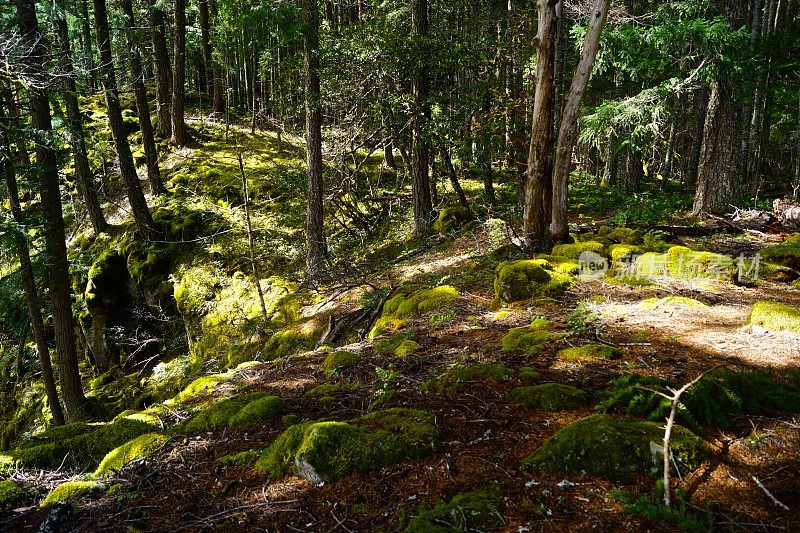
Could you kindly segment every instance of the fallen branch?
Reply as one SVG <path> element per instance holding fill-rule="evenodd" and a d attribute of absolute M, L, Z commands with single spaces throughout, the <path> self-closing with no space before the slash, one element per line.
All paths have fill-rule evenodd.
<path fill-rule="evenodd" d="M 777 499 L 763 484 L 756 476 L 752 476 L 753 480 L 760 489 L 778 506 L 785 510 L 789 511 L 790 509 L 789 507 Z"/>

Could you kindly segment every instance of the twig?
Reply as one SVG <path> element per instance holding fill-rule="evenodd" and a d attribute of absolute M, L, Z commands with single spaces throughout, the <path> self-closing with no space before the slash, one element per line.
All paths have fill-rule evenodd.
<path fill-rule="evenodd" d="M 764 485 L 756 476 L 752 476 L 753 480 L 760 489 L 778 506 L 785 510 L 789 511 L 790 509 L 789 507 L 777 499 Z"/>

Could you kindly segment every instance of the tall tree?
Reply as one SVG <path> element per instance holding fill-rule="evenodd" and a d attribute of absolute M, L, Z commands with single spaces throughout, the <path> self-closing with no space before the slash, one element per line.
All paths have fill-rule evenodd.
<path fill-rule="evenodd" d="M 82 416 L 86 400 L 83 391 L 78 366 L 70 280 L 65 239 L 65 233 L 58 174 L 57 155 L 48 138 L 53 133 L 47 89 L 48 77 L 45 70 L 45 58 L 50 56 L 39 28 L 34 0 L 15 0 L 17 18 L 23 41 L 28 52 L 24 66 L 33 81 L 29 86 L 29 106 L 32 128 L 37 132 L 36 153 L 37 169 L 39 173 L 41 209 L 45 227 L 44 233 L 52 314 L 61 389 L 68 419 L 76 419 Z"/>
<path fill-rule="evenodd" d="M 55 0 L 54 21 L 61 65 L 62 93 L 67 113 L 69 138 L 74 160 L 76 183 L 86 206 L 93 229 L 96 234 L 106 231 L 108 225 L 105 219 L 88 159 L 83 128 L 83 118 L 81 113 L 77 96 L 76 76 L 73 64 L 66 16 L 64 0 Z"/>
<path fill-rule="evenodd" d="M 200 28 L 201 48 L 203 63 L 198 70 L 198 79 L 200 92 L 208 96 L 213 85 L 212 56 L 212 50 L 210 40 L 210 25 L 209 0 L 198 0 Z"/>
<path fill-rule="evenodd" d="M 127 28 L 126 35 L 128 57 L 130 66 L 132 83 L 135 95 L 136 104 L 146 161 L 148 180 L 150 184 L 151 192 L 155 195 L 166 192 L 161 178 L 158 160 L 158 154 L 155 142 L 153 126 L 151 120 L 148 97 L 144 81 L 144 76 L 141 59 L 137 27 L 131 0 L 121 0 L 121 5 Z"/>
<path fill-rule="evenodd" d="M 322 138 L 321 134 L 322 116 L 320 87 L 319 24 L 317 0 L 299 0 L 305 26 L 303 35 L 304 47 L 305 111 L 307 154 L 307 199 L 308 203 L 306 228 L 307 268 L 309 277 L 314 280 L 320 279 L 325 269 L 325 258 L 327 251 L 324 232 L 322 166 Z"/>
<path fill-rule="evenodd" d="M 171 143 L 177 146 L 184 146 L 189 140 L 184 118 L 185 96 L 186 43 L 186 0 L 175 0 L 174 9 L 173 46 L 174 44 L 173 57 L 172 108 L 172 132 Z"/>
<path fill-rule="evenodd" d="M 149 238 L 152 225 L 152 218 L 143 193 L 136 170 L 128 139 L 128 134 L 124 125 L 112 53 L 112 45 L 108 22 L 106 0 L 93 0 L 97 46 L 100 53 L 100 69 L 108 114 L 108 119 L 119 163 L 120 172 L 126 188 L 128 198 L 140 238 L 145 239 Z"/>
<path fill-rule="evenodd" d="M 429 74 L 426 62 L 426 46 L 423 44 L 429 33 L 428 0 L 411 0 L 411 22 L 414 41 L 414 63 L 412 75 L 412 94 L 414 101 L 412 120 L 412 147 L 411 151 L 412 183 L 412 195 L 415 229 L 418 234 L 429 233 L 433 212 L 429 179 L 429 144 L 425 129 L 431 113 L 428 100 L 429 86 Z"/>
<path fill-rule="evenodd" d="M 166 17 L 157 0 L 148 0 L 148 9 L 150 17 L 153 67 L 157 107 L 156 131 L 161 138 L 166 139 L 171 138 L 172 126 L 171 110 L 172 92 L 172 74 L 170 64 L 170 59 L 166 37 Z"/>

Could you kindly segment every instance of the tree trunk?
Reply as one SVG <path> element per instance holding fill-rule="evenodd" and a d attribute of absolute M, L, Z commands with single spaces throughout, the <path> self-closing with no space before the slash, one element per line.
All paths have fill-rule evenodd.
<path fill-rule="evenodd" d="M 443 143 L 440 150 L 440 155 L 452 187 L 457 196 L 461 206 L 469 209 L 469 205 L 462 187 L 461 186 L 449 152 Z"/>
<path fill-rule="evenodd" d="M 157 108 L 156 132 L 163 140 L 171 137 L 172 126 L 171 122 L 172 76 L 169 53 L 166 38 L 166 16 L 155 0 L 148 0 L 148 7 L 150 14 L 151 33 Z"/>
<path fill-rule="evenodd" d="M 219 59 L 214 57 L 213 49 L 211 57 L 213 83 L 212 91 L 213 95 L 213 113 L 222 113 L 225 109 L 225 104 L 226 98 L 225 96 L 223 72 Z M 216 0 L 208 0 L 208 4 L 211 20 L 215 20 L 217 16 L 217 5 Z M 216 53 L 218 58 L 219 52 Z"/>
<path fill-rule="evenodd" d="M 82 417 L 86 399 L 83 392 L 79 373 L 75 337 L 75 327 L 72 309 L 71 291 L 58 172 L 57 154 L 52 147 L 44 143 L 36 143 L 36 158 L 40 181 L 41 211 L 44 219 L 45 253 L 47 260 L 49 284 L 58 366 L 67 417 L 72 420 Z M 28 54 L 26 68 L 43 83 L 33 84 L 29 88 L 31 127 L 46 137 L 52 135 L 52 128 L 47 90 L 41 88 L 48 82 L 43 62 L 49 53 L 45 45 L 45 41 L 39 31 L 34 0 L 16 0 L 17 18 Z"/>
<path fill-rule="evenodd" d="M 430 106 L 428 101 L 429 81 L 429 75 L 425 62 L 426 53 L 423 49 L 421 41 L 428 35 L 428 0 L 412 0 L 412 32 L 415 42 L 414 67 L 412 77 L 412 93 L 414 100 L 414 106 L 412 120 L 412 145 L 411 156 L 412 178 L 412 194 L 415 228 L 416 234 L 423 235 L 429 233 L 432 220 L 433 211 L 429 180 L 429 144 L 424 129 L 430 117 Z"/>
<path fill-rule="evenodd" d="M 92 39 L 88 6 L 88 0 L 78 0 L 78 7 L 80 11 L 81 27 L 80 38 L 83 56 L 83 66 L 87 73 L 88 87 L 90 92 L 94 92 L 97 88 L 96 77 L 96 73 L 93 55 L 92 44 Z"/>
<path fill-rule="evenodd" d="M 20 271 L 22 275 L 23 291 L 37 348 L 44 386 L 53 418 L 53 425 L 63 425 L 65 421 L 54 378 L 43 318 L 31 260 L 28 242 L 25 234 L 21 232 L 14 240 L 20 265 Z M 0 148 L 5 154 L 0 158 L 0 162 L 5 180 L 11 214 L 16 224 L 21 228 L 27 226 L 20 206 L 10 141 L 8 134 L 10 123 L 6 114 L 4 102 L 0 98 Z"/>
<path fill-rule="evenodd" d="M 112 54 L 112 45 L 109 30 L 105 0 L 93 0 L 97 43 L 101 61 L 100 68 L 108 112 L 108 119 L 119 163 L 120 170 L 140 238 L 148 240 L 152 226 L 152 219 L 139 181 L 122 116 L 121 104 L 119 100 L 117 83 Z"/>
<path fill-rule="evenodd" d="M 558 32 L 558 2 L 554 3 L 548 0 L 538 0 L 538 19 L 536 83 L 530 145 L 528 160 L 523 217 L 523 231 L 527 246 L 531 250 L 544 247 L 551 214 L 552 177 L 553 132 L 555 108 L 555 73 Z"/>
<path fill-rule="evenodd" d="M 189 139 L 184 119 L 185 93 L 186 43 L 186 0 L 175 0 L 174 26 L 173 41 L 174 48 L 173 61 L 172 108 L 172 135 L 171 140 L 172 144 L 179 147 L 185 145 Z"/>
<path fill-rule="evenodd" d="M 79 105 L 67 23 L 64 17 L 65 11 L 63 0 L 59 0 L 54 11 L 56 18 L 54 22 L 59 51 L 62 73 L 62 93 L 64 98 L 68 122 L 69 138 L 74 160 L 74 171 L 76 183 L 85 204 L 95 235 L 104 232 L 108 228 L 98 196 L 97 190 L 88 160 L 82 123 L 83 119 Z"/>
<path fill-rule="evenodd" d="M 199 88 L 201 93 L 210 96 L 210 89 L 213 84 L 212 59 L 212 51 L 210 41 L 210 28 L 208 0 L 199 0 L 199 11 L 200 33 L 201 47 L 203 62 L 199 67 Z"/>
<path fill-rule="evenodd" d="M 600 36 L 605 25 L 610 5 L 610 0 L 595 0 L 579 63 L 574 74 L 570 90 L 561 119 L 554 169 L 552 203 L 551 235 L 556 242 L 565 241 L 568 236 L 567 213 L 567 192 L 569 175 L 571 167 L 571 156 L 576 140 L 578 120 L 581 106 L 599 47 Z"/>
<path fill-rule="evenodd" d="M 319 51 L 319 29 L 318 10 L 316 0 L 300 0 L 306 25 L 304 37 L 304 61 L 306 132 L 308 177 L 307 184 L 307 221 L 306 226 L 307 268 L 309 277 L 313 280 L 319 280 L 325 272 L 325 257 L 327 252 L 324 231 L 322 167 L 322 138 L 321 134 L 322 114 L 320 98 Z"/>
<path fill-rule="evenodd" d="M 148 100 L 141 60 L 140 51 L 138 47 L 139 39 L 138 33 L 133 28 L 137 28 L 131 0 L 122 0 L 121 5 L 128 30 L 125 33 L 132 80 L 145 155 L 148 179 L 153 196 L 166 192 L 161 178 L 158 160 L 158 154 L 154 137 L 154 131 L 151 120 Z"/>

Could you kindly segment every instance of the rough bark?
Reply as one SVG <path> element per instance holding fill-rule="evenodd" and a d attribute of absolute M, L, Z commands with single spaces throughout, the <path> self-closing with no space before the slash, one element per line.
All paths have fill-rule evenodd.
<path fill-rule="evenodd" d="M 558 33 L 558 2 L 554 3 L 549 0 L 538 0 L 538 19 L 536 83 L 527 171 L 523 217 L 523 234 L 529 249 L 542 248 L 546 239 L 551 213 L 552 175 L 552 158 L 554 139 L 553 131 L 555 107 L 555 74 Z"/>
<path fill-rule="evenodd" d="M 78 0 L 78 7 L 80 11 L 81 26 L 80 39 L 83 56 L 83 66 L 87 73 L 88 87 L 92 94 L 96 89 L 97 85 L 96 78 L 96 73 L 93 54 L 89 13 L 87 0 Z"/>
<path fill-rule="evenodd" d="M 225 101 L 226 103 L 224 84 L 224 78 L 222 69 L 218 59 L 214 58 L 214 53 L 212 48 L 211 53 L 213 85 L 212 90 L 213 108 L 213 112 L 218 113 L 225 111 Z M 218 9 L 216 0 L 208 0 L 210 19 L 215 21 Z"/>
<path fill-rule="evenodd" d="M 156 132 L 163 139 L 171 138 L 171 119 L 172 79 L 169 53 L 166 38 L 166 31 L 165 14 L 157 4 L 155 0 L 148 0 L 148 8 L 150 15 L 151 35 L 156 97 L 157 105 L 156 113 L 157 117 L 156 124 Z"/>
<path fill-rule="evenodd" d="M 188 142 L 189 138 L 184 119 L 185 97 L 186 40 L 186 0 L 175 0 L 174 12 L 173 43 L 174 47 L 173 55 L 172 112 L 172 132 L 171 143 L 176 146 L 183 146 Z"/>
<path fill-rule="evenodd" d="M 199 10 L 200 34 L 201 48 L 203 63 L 198 68 L 198 81 L 200 92 L 208 96 L 212 85 L 213 76 L 212 67 L 212 51 L 210 41 L 210 28 L 208 0 L 199 0 L 198 4 Z"/>
<path fill-rule="evenodd" d="M 462 187 L 460 183 L 449 152 L 443 144 L 440 150 L 440 155 L 452 187 L 458 198 L 461 206 L 469 209 L 469 204 Z"/>
<path fill-rule="evenodd" d="M 595 61 L 599 46 L 600 36 L 605 25 L 610 5 L 610 0 L 596 0 L 590 15 L 589 25 L 578 65 L 574 74 L 569 93 L 562 113 L 554 167 L 552 201 L 551 234 L 554 241 L 564 241 L 568 236 L 567 213 L 567 191 L 571 162 L 571 155 L 577 138 L 577 124 L 581 105 Z"/>
<path fill-rule="evenodd" d="M 36 162 L 40 177 L 41 212 L 44 219 L 45 253 L 47 260 L 49 285 L 58 368 L 67 417 L 72 420 L 81 418 L 86 401 L 81 384 L 75 338 L 75 325 L 72 310 L 71 290 L 67 256 L 56 151 L 46 143 L 36 143 Z M 45 78 L 44 60 L 49 54 L 39 29 L 34 0 L 15 0 L 18 21 L 24 42 L 30 52 L 26 60 L 26 67 L 34 77 Z M 29 105 L 32 128 L 46 136 L 51 134 L 52 126 L 47 91 L 41 85 L 33 84 L 29 87 Z"/>
<path fill-rule="evenodd" d="M 118 159 L 122 179 L 125 185 L 128 198 L 140 238 L 148 240 L 152 226 L 152 219 L 139 180 L 128 140 L 128 135 L 123 122 L 121 106 L 119 99 L 116 76 L 112 54 L 112 47 L 105 0 L 93 0 L 97 43 L 100 54 L 100 69 L 107 107 L 109 123 Z"/>
<path fill-rule="evenodd" d="M 65 9 L 63 0 L 57 0 L 56 4 L 54 24 L 62 72 L 62 94 L 65 103 L 69 133 L 69 140 L 73 155 L 74 163 L 74 174 L 77 186 L 85 204 L 95 235 L 104 232 L 108 227 L 99 199 L 88 159 L 83 128 L 83 118 L 81 114 L 79 105 L 67 23 L 64 17 Z"/>
<path fill-rule="evenodd" d="M 425 64 L 425 54 L 420 42 L 427 37 L 429 24 L 428 17 L 428 0 L 412 0 L 412 33 L 416 41 L 415 63 L 412 76 L 412 94 L 414 101 L 414 105 L 412 121 L 412 145 L 411 152 L 413 212 L 416 233 L 422 235 L 429 233 L 432 221 L 433 211 L 429 179 L 429 145 L 424 129 L 430 118 L 430 106 L 428 101 L 429 83 L 429 75 Z"/>

